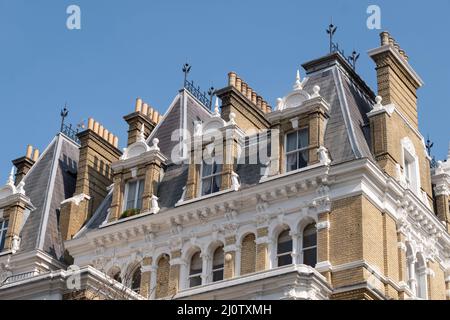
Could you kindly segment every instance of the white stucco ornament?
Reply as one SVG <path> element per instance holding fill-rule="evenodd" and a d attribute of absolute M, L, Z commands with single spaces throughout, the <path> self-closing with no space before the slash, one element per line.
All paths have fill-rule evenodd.
<path fill-rule="evenodd" d="M 320 147 L 319 147 L 317 151 L 320 163 L 326 166 L 328 166 L 331 162 L 331 161 L 328 150 L 326 147 L 322 146 Z"/>
<path fill-rule="evenodd" d="M 276 110 L 279 111 L 291 108 L 299 107 L 305 101 L 311 99 L 311 95 L 303 89 L 305 84 L 308 79 L 306 78 L 301 81 L 299 69 L 297 72 L 296 79 L 293 86 L 293 90 L 287 95 L 283 98 L 277 98 L 277 105 Z M 317 85 L 316 91 L 317 97 L 320 89 Z"/>
<path fill-rule="evenodd" d="M 231 189 L 235 190 L 233 191 L 238 191 L 240 188 L 239 175 L 233 171 L 231 174 L 231 183 L 232 181 Z"/>
<path fill-rule="evenodd" d="M 159 213 L 160 210 L 158 202 L 159 198 L 154 195 L 152 195 L 151 200 L 151 206 L 150 213 L 155 214 Z"/>
<path fill-rule="evenodd" d="M 12 195 L 17 194 L 25 195 L 25 191 L 24 189 L 25 183 L 26 182 L 22 181 L 16 186 L 15 185 L 14 179 L 15 171 L 14 166 L 11 170 L 6 183 L 3 187 L 0 188 L 0 199 L 2 199 Z"/>

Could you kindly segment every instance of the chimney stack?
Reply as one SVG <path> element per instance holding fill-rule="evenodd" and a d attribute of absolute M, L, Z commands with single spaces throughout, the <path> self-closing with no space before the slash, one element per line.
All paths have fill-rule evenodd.
<path fill-rule="evenodd" d="M 125 116 L 124 119 L 129 125 L 127 147 L 134 143 L 138 141 L 142 124 L 144 124 L 145 132 L 146 139 L 151 133 L 158 123 L 161 121 L 162 117 L 157 110 L 152 107 L 147 103 L 140 98 L 136 98 L 135 111 L 130 114 Z"/>
<path fill-rule="evenodd" d="M 26 155 L 17 159 L 13 160 L 12 162 L 17 169 L 16 171 L 15 178 L 15 184 L 18 185 L 23 179 L 32 167 L 39 157 L 39 150 L 35 149 L 33 153 L 33 146 L 29 145 L 28 144 L 26 151 Z"/>
<path fill-rule="evenodd" d="M 122 154 L 118 147 L 118 138 L 101 124 L 90 117 L 88 123 L 88 128 L 77 135 L 80 141 L 80 147 L 77 179 L 75 192 L 73 197 L 64 201 L 61 205 L 60 218 L 60 227 L 62 236 L 64 240 L 69 240 L 74 236 L 97 209 L 108 193 L 107 188 L 113 183 L 112 179 L 111 164 L 119 160 Z"/>
<path fill-rule="evenodd" d="M 374 61 L 376 65 L 378 88 L 378 95 L 382 97 L 383 104 L 394 104 L 398 109 L 417 130 L 418 128 L 417 99 L 417 91 L 423 84 L 423 82 L 408 62 L 408 57 L 406 53 L 389 33 L 385 31 L 380 33 L 380 47 L 370 50 L 369 55 Z"/>

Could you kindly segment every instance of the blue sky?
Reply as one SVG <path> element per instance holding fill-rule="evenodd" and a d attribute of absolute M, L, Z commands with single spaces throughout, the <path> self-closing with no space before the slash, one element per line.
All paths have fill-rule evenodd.
<path fill-rule="evenodd" d="M 121 116 L 133 111 L 134 100 L 138 95 L 163 112 L 181 87 L 183 78 L 181 67 L 187 61 L 193 66 L 189 77 L 206 89 L 212 85 L 217 88 L 224 87 L 229 71 L 234 70 L 274 106 L 277 97 L 282 96 L 290 89 L 295 77 L 295 71 L 302 63 L 326 54 L 328 49 L 328 41 L 325 31 L 331 16 L 338 27 L 336 39 L 349 55 L 353 48 L 362 53 L 358 65 L 358 73 L 376 91 L 374 64 L 365 53 L 379 44 L 379 31 L 366 28 L 367 8 L 371 3 L 381 7 L 382 28 L 390 31 L 410 57 L 410 63 L 426 83 L 419 93 L 420 128 L 425 137 L 429 134 L 435 143 L 433 152 L 439 160 L 446 158 L 450 136 L 450 69 L 448 29 L 448 17 L 450 13 L 450 0 L 423 1 L 356 1 L 352 0 L 328 1 L 274 1 L 252 0 L 210 1 L 86 0 L 0 0 L 0 183 L 6 179 L 11 166 L 11 160 L 24 155 L 27 144 L 32 144 L 42 150 L 59 130 L 61 109 L 67 100 L 70 110 L 69 121 L 75 124 L 92 116 L 120 137 L 120 145 L 124 147 L 127 127 Z M 80 6 L 82 14 L 82 30 L 68 30 L 66 26 L 66 8 L 72 4 Z"/>

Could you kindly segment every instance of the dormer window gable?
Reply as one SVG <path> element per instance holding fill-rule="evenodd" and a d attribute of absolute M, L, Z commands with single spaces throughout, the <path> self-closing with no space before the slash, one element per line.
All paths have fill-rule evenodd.
<path fill-rule="evenodd" d="M 314 164 L 321 163 L 328 165 L 330 162 L 328 152 L 324 146 L 324 142 L 325 130 L 329 116 L 330 107 L 328 103 L 320 94 L 320 87 L 316 85 L 311 92 L 307 92 L 304 88 L 309 79 L 301 80 L 299 71 L 297 75 L 292 91 L 283 98 L 278 99 L 277 107 L 275 111 L 267 115 L 267 117 L 271 124 L 271 129 L 279 134 L 279 143 L 278 154 L 273 153 L 270 162 L 270 170 L 265 178 L 302 169 Z"/>

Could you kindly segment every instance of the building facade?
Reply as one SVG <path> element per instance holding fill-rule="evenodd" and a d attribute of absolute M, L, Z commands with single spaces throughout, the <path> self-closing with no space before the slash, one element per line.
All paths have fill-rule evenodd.
<path fill-rule="evenodd" d="M 138 98 L 134 111 L 123 118 L 129 125 L 127 147 L 119 151 L 117 137 L 94 119 L 89 119 L 86 130 L 75 134 L 65 127 L 41 154 L 29 147 L 26 156 L 13 161 L 15 168 L 5 186 L 0 189 L 0 299 L 328 299 L 450 299 L 450 158 L 433 166 L 418 126 L 417 93 L 423 82 L 408 62 L 408 56 L 387 32 L 382 32 L 380 47 L 368 51 L 376 66 L 378 95 L 374 94 L 340 52 L 334 52 L 304 64 L 305 78 L 298 72 L 292 89 L 272 107 L 234 72 L 229 72 L 227 86 L 215 92 L 218 98 L 214 106 L 188 80 L 163 115 Z"/>

